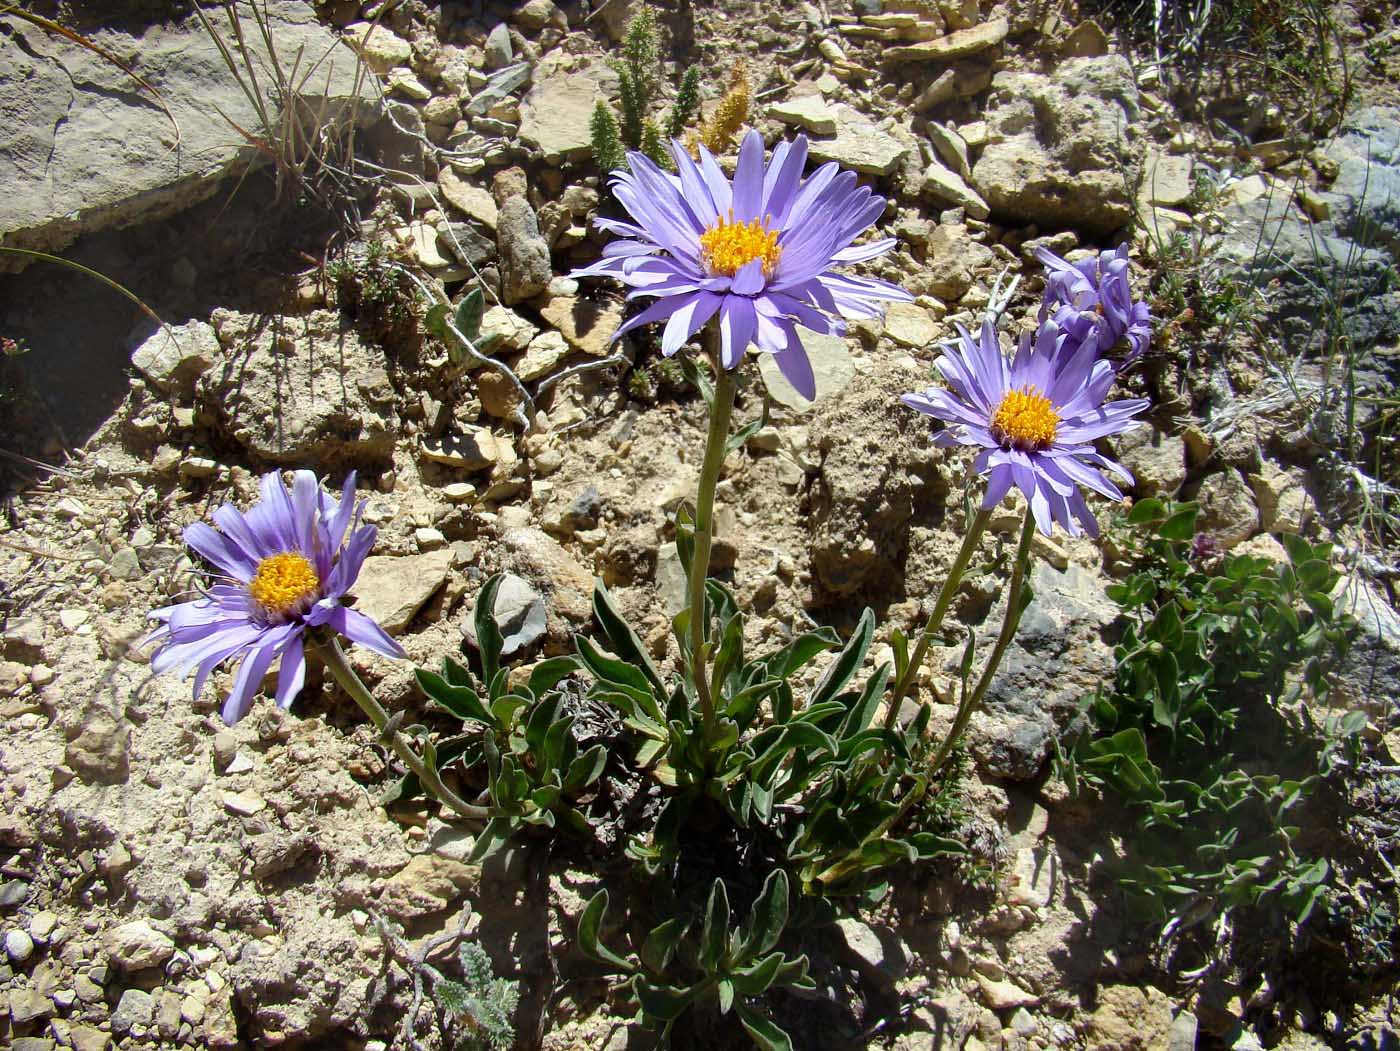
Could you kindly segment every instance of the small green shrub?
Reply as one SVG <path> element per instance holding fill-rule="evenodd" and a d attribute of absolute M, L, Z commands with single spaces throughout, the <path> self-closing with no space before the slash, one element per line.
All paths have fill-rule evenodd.
<path fill-rule="evenodd" d="M 699 71 L 689 67 L 683 75 L 663 131 L 649 115 L 661 86 L 661 65 L 655 14 L 644 4 L 629 23 L 623 39 L 621 60 L 612 63 L 619 77 L 620 114 L 616 115 L 606 103 L 600 100 L 595 107 L 590 126 L 595 161 L 604 172 L 627 168 L 626 150 L 641 151 L 657 164 L 667 168 L 672 164 L 665 147 L 667 138 L 677 138 L 693 119 L 699 105 Z"/>
<path fill-rule="evenodd" d="M 1252 556 L 1216 556 L 1208 539 L 1196 536 L 1196 506 L 1144 499 L 1127 515 L 1127 525 L 1147 530 L 1145 542 L 1126 532 L 1134 570 L 1108 593 L 1124 610 L 1115 680 L 1086 703 L 1091 725 L 1059 759 L 1069 785 L 1119 797 L 1135 817 L 1135 831 L 1113 873 L 1124 890 L 1172 932 L 1240 907 L 1262 905 L 1280 908 L 1292 922 L 1305 923 L 1327 888 L 1330 862 L 1303 843 L 1296 820 L 1328 771 L 1339 740 L 1358 732 L 1366 720 L 1358 713 L 1330 723 L 1319 741 L 1308 719 L 1296 719 L 1288 706 L 1302 696 L 1326 699 L 1329 669 L 1348 644 L 1348 622 L 1335 613 L 1330 595 L 1338 579 L 1328 546 L 1285 535 L 1289 564 Z"/>
<path fill-rule="evenodd" d="M 336 290 L 337 302 L 345 313 L 381 333 L 403 329 L 416 325 L 416 310 L 418 294 L 410 279 L 392 259 L 385 245 L 380 241 L 372 239 L 349 246 L 341 256 L 326 265 L 326 274 Z"/>
<path fill-rule="evenodd" d="M 432 985 L 433 996 L 441 1008 L 461 1027 L 462 1037 L 457 1046 L 465 1051 L 506 1051 L 515 1046 L 515 1030 L 513 1019 L 519 1000 L 519 983 L 496 977 L 489 958 L 482 946 L 466 941 L 458 952 L 461 981 L 440 977 Z"/>

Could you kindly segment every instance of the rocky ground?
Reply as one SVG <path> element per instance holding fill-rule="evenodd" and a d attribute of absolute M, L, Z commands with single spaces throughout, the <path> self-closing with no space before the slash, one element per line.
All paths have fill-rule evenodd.
<path fill-rule="evenodd" d="M 571 942 L 579 910 L 602 878 L 583 856 L 521 847 L 469 867 L 470 835 L 424 810 L 380 805 L 394 773 L 374 735 L 330 686 L 314 681 L 289 715 L 264 702 L 233 729 L 216 715 L 226 676 L 192 704 L 187 685 L 149 675 L 145 614 L 187 592 L 194 576 L 179 533 L 223 502 L 251 503 L 260 471 L 305 466 L 338 479 L 354 468 L 380 538 L 356 597 L 425 666 L 459 649 L 477 589 L 494 570 L 510 571 L 521 611 L 516 641 L 527 659 L 565 651 L 591 624 L 592 581 L 602 577 L 660 660 L 685 587 L 669 522 L 698 479 L 704 408 L 642 339 L 608 342 L 625 309 L 615 289 L 562 276 L 599 253 L 590 218 L 611 208 L 590 157 L 587 122 L 596 99 L 617 97 L 610 57 L 632 4 L 299 3 L 266 5 L 285 53 L 334 54 L 304 87 L 336 144 L 376 165 L 349 198 L 333 167 L 297 191 L 263 173 L 232 181 L 260 151 L 211 114 L 253 126 L 256 116 L 190 17 L 129 3 L 119 19 L 74 4 L 57 13 L 134 64 L 159 91 L 165 112 L 101 58 L 10 16 L 0 66 L 9 129 L 0 135 L 4 245 L 67 253 L 124 282 L 175 327 L 162 330 L 81 276 L 38 265 L 0 279 L 0 332 L 29 346 L 3 449 L 8 523 L 0 535 L 0 998 L 0 1041 L 14 1049 L 396 1047 L 413 996 L 402 944 L 462 927 L 522 989 L 518 1048 L 648 1048 Z M 1133 238 L 1142 289 L 1157 293 L 1158 351 L 1128 385 L 1155 398 L 1152 426 L 1117 443 L 1142 495 L 1194 496 L 1220 546 L 1283 558 L 1278 532 L 1334 535 L 1352 573 L 1345 593 L 1364 630 L 1340 678 L 1342 705 L 1368 711 L 1375 747 L 1400 758 L 1400 626 L 1377 508 L 1395 473 L 1394 445 L 1347 457 L 1348 427 L 1374 424 L 1400 373 L 1400 126 L 1393 53 L 1362 8 L 1338 10 L 1344 45 L 1366 61 L 1336 135 L 1310 129 L 1286 99 L 1225 94 L 1234 124 L 1182 104 L 1166 71 L 1081 9 L 959 0 L 772 5 L 727 1 L 660 9 L 669 62 L 701 64 L 713 105 L 733 58 L 743 55 L 755 90 L 753 122 L 770 140 L 804 130 L 815 156 L 858 170 L 892 200 L 882 225 L 901 246 L 869 269 L 918 296 L 842 338 L 810 337 L 819 398 L 807 404 L 763 361 L 746 364 L 739 416 L 770 420 L 724 463 L 717 556 L 764 642 L 815 620 L 845 630 L 868 602 L 887 625 L 913 626 L 960 543 L 966 460 L 930 447 L 924 419 L 898 406 L 897 395 L 928 383 L 937 341 L 982 316 L 999 276 L 1023 278 L 1005 316 L 1014 329 L 1040 292 L 1035 247 L 1067 253 Z M 880 913 L 844 922 L 829 951 L 834 1005 L 794 1035 L 799 1048 L 1248 1048 L 1261 1043 L 1292 1048 L 1395 1046 L 1386 1000 L 1270 1015 L 1268 988 L 1166 978 L 1120 899 L 1090 876 L 1120 845 L 1051 772 L 1052 745 L 1113 666 L 1112 542 L 1039 538 L 1034 604 L 972 735 L 965 824 L 980 859 L 975 871 L 912 874 Z M 488 292 L 482 331 L 512 373 L 455 363 L 414 319 L 413 285 L 454 298 L 478 277 Z M 1207 321 L 1170 296 L 1173 277 L 1196 283 L 1193 304 L 1246 287 L 1268 291 L 1211 358 L 1191 338 Z M 385 707 L 422 714 L 411 666 L 353 652 Z M 970 626 L 997 615 L 995 566 L 973 571 L 954 610 Z M 1338 385 L 1374 393 L 1359 422 L 1339 418 Z M 923 688 L 947 701 L 953 679 L 935 659 Z M 424 1006 L 418 1036 L 430 1048 L 446 1041 Z M 685 1046 L 745 1046 L 693 1033 Z M 994 520 L 995 553 L 1017 524 Z"/>

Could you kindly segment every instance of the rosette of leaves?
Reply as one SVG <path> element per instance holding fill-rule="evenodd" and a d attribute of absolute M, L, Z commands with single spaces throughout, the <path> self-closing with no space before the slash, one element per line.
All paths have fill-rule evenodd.
<path fill-rule="evenodd" d="M 705 799 L 717 803 L 739 828 L 762 834 L 767 851 L 794 870 L 805 894 L 883 894 L 884 886 L 867 878 L 893 865 L 962 850 L 954 840 L 925 831 L 903 839 L 893 831 L 928 789 L 928 777 L 916 763 L 929 716 L 927 708 L 903 731 L 871 725 L 889 680 L 890 666 L 882 665 L 861 684 L 856 681 L 874 638 L 874 614 L 867 608 L 845 646 L 829 627 L 802 634 L 770 654 L 750 660 L 744 652 L 744 616 L 727 587 L 709 580 L 706 607 L 716 641 L 710 680 L 718 719 L 708 739 L 699 718 L 694 687 L 687 675 L 664 679 L 637 636 L 616 609 L 604 585 L 595 589 L 594 612 L 613 654 L 606 654 L 584 636 L 578 639 L 579 660 L 595 679 L 590 696 L 617 709 L 636 742 L 636 759 L 668 793 L 648 840 L 632 840 L 627 852 L 654 872 L 679 853 L 682 828 Z M 814 686 L 798 702 L 791 680 L 818 656 L 838 651 Z M 678 519 L 677 544 L 687 572 L 694 551 L 684 511 Z M 685 658 L 690 644 L 688 610 L 673 620 L 673 632 Z"/>
<path fill-rule="evenodd" d="M 1288 563 L 1248 555 L 1217 555 L 1196 534 L 1196 506 L 1150 499 L 1135 504 L 1125 524 L 1147 530 L 1145 540 L 1127 539 L 1135 569 L 1107 591 L 1123 610 L 1115 679 L 1084 704 L 1093 726 L 1060 754 L 1059 765 L 1070 787 L 1118 794 L 1132 807 L 1137 830 L 1126 861 L 1115 867 L 1114 878 L 1171 934 L 1241 906 L 1272 905 L 1303 924 L 1327 888 L 1329 861 L 1304 849 L 1296 816 L 1317 789 L 1339 745 L 1366 725 L 1359 712 L 1315 726 L 1306 706 L 1293 704 L 1305 693 L 1324 700 L 1330 687 L 1328 671 L 1348 646 L 1349 624 L 1334 611 L 1331 593 L 1339 578 L 1326 545 L 1283 534 Z"/>
<path fill-rule="evenodd" d="M 586 954 L 620 974 L 643 1023 L 660 1030 L 664 1041 L 674 1024 L 691 1006 L 711 999 L 722 1015 L 734 1013 L 756 1046 L 766 1051 L 792 1051 L 791 1039 L 764 1011 L 760 1000 L 771 988 L 816 989 L 808 974 L 807 956 L 790 957 L 776 947 L 789 921 L 789 884 L 785 873 L 778 869 L 769 875 L 746 918 L 736 927 L 731 927 L 731 910 L 724 881 L 714 879 L 702 915 L 668 919 L 651 930 L 635 954 L 625 956 L 607 947 L 599 938 L 610 900 L 606 889 L 600 890 L 586 905 L 578 926 L 579 945 Z"/>
<path fill-rule="evenodd" d="M 416 675 L 420 687 L 435 704 L 464 723 L 463 732 L 438 742 L 434 755 L 439 767 L 458 761 L 468 770 L 484 766 L 491 818 L 475 844 L 470 860 L 478 861 L 490 855 L 525 825 L 553 827 L 559 822 L 585 835 L 590 827 L 574 803 L 599 778 L 608 758 L 602 743 L 581 752 L 571 731 L 575 717 L 567 712 L 569 697 L 559 686 L 578 666 L 574 657 L 551 658 L 538 663 L 524 682 L 511 686 L 509 670 L 501 664 L 502 636 L 492 613 L 503 574 L 496 574 L 485 583 L 478 599 L 474 623 L 480 658 L 480 677 L 452 658 L 444 658 L 441 674 L 418 668 Z"/>

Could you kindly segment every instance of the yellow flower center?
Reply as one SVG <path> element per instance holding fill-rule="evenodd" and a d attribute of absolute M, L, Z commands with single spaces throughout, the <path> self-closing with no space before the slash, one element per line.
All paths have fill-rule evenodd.
<path fill-rule="evenodd" d="M 282 616 L 305 607 L 319 590 L 320 580 L 314 568 L 306 558 L 299 553 L 285 552 L 264 558 L 259 563 L 248 591 L 267 613 Z"/>
<path fill-rule="evenodd" d="M 699 238 L 705 261 L 712 274 L 732 276 L 755 259 L 761 259 L 765 275 L 771 275 L 783 251 L 778 245 L 779 232 L 767 229 L 767 221 L 753 220 L 747 223 L 735 222 L 731 208 L 728 219 L 721 218 Z"/>
<path fill-rule="evenodd" d="M 1006 392 L 991 419 L 989 430 L 998 441 L 1023 449 L 1043 450 L 1054 443 L 1059 418 L 1049 398 L 1041 394 L 1038 388 L 1033 385 Z"/>

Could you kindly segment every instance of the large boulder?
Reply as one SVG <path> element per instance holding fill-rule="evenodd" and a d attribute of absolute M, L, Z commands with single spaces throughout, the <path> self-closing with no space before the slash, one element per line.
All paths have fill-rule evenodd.
<path fill-rule="evenodd" d="M 314 464 L 326 471 L 332 465 L 380 468 L 391 458 L 397 426 L 393 405 L 396 396 L 383 365 L 382 353 L 364 345 L 354 330 L 346 328 L 337 312 L 319 309 L 289 325 L 241 314 L 220 318 L 218 329 L 223 348 L 222 359 L 200 377 L 196 403 L 223 434 L 262 463 L 298 466 Z"/>
<path fill-rule="evenodd" d="M 1065 61 L 1051 75 L 1005 70 L 994 77 L 986 115 L 988 141 L 972 172 L 974 188 L 986 200 L 994 218 L 1055 228 L 1072 228 L 1092 237 L 1102 237 L 1126 225 L 1133 216 L 1126 175 L 1140 160 L 1141 148 L 1133 127 L 1139 112 L 1139 97 L 1131 67 L 1121 55 Z"/>
<path fill-rule="evenodd" d="M 117 0 L 106 5 L 84 5 L 64 23 L 113 55 L 129 58 L 151 91 L 141 87 L 116 64 L 71 41 L 14 16 L 5 19 L 10 45 L 0 49 L 0 228 L 0 244 L 47 251 L 59 250 L 86 232 L 164 217 L 212 195 L 221 179 L 260 157 L 233 125 L 258 133 L 258 115 L 202 24 L 192 16 L 170 21 L 156 4 Z M 356 81 L 356 56 L 319 22 L 311 5 L 295 0 L 267 0 L 263 8 L 284 69 L 301 53 L 298 91 L 307 113 L 320 113 L 329 121 L 378 118 L 374 89 Z M 279 110 L 268 89 L 268 55 L 246 0 L 239 0 L 245 38 L 274 118 Z M 229 31 L 222 11 L 210 10 L 209 18 L 227 40 Z M 11 256 L 0 269 L 21 265 Z"/>
<path fill-rule="evenodd" d="M 1234 200 L 1223 212 L 1227 227 L 1217 255 L 1229 274 L 1249 287 L 1270 289 L 1259 303 L 1266 322 L 1280 327 L 1287 341 L 1322 350 L 1329 341 L 1344 337 L 1362 353 L 1400 341 L 1400 288 L 1392 278 L 1400 259 L 1400 108 L 1368 107 L 1350 116 L 1325 152 L 1338 171 L 1330 189 L 1316 195 L 1313 217 L 1296 205 L 1290 188 L 1282 182 L 1244 193 L 1248 179 L 1230 192 Z M 1400 357 L 1390 353 L 1374 363 L 1389 379 L 1376 381 L 1385 388 L 1400 377 Z M 1363 362 L 1360 382 L 1366 386 L 1371 362 Z"/>
<path fill-rule="evenodd" d="M 847 598 L 878 595 L 902 582 L 910 529 L 919 511 L 935 512 L 947 487 L 940 468 L 944 453 L 929 446 L 926 418 L 915 413 L 892 410 L 906 381 L 898 375 L 879 382 L 855 382 L 813 409 L 808 448 L 821 463 L 810 490 L 811 565 L 815 582 L 824 598 Z"/>
<path fill-rule="evenodd" d="M 968 738 L 970 749 L 985 773 L 1010 780 L 1034 780 L 1051 751 L 1053 741 L 1074 722 L 1083 699 L 1112 677 L 1115 665 L 1112 648 L 1104 642 L 1104 633 L 1117 619 L 1119 608 L 1106 596 L 1103 580 L 1074 563 L 1061 572 L 1045 562 L 1035 562 L 1030 581 L 1034 598 L 1023 614 L 1018 631 L 988 689 L 982 710 L 973 719 Z M 987 620 L 983 638 L 998 629 L 1004 615 L 1006 598 L 1003 593 Z M 955 675 L 958 650 L 945 670 Z"/>

